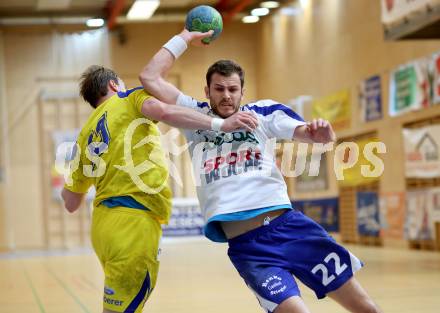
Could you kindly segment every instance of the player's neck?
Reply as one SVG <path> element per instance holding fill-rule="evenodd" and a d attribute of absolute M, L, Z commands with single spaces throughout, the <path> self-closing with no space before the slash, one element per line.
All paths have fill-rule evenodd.
<path fill-rule="evenodd" d="M 110 91 L 109 91 L 106 96 L 101 97 L 98 102 L 97 105 L 97 107 L 101 105 L 104 102 L 111 97 L 116 94 L 116 92 Z"/>

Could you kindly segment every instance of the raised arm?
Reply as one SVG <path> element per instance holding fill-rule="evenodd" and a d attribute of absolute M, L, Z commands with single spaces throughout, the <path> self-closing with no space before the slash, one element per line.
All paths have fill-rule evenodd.
<path fill-rule="evenodd" d="M 333 142 L 337 139 L 335 133 L 333 130 L 331 124 L 327 120 L 319 119 L 315 119 L 305 125 L 300 126 L 295 129 L 293 139 L 299 141 L 309 143 L 328 143 Z"/>
<path fill-rule="evenodd" d="M 206 33 L 194 32 L 190 32 L 184 29 L 179 35 L 175 36 L 156 53 L 148 64 L 144 67 L 139 76 L 139 78 L 144 88 L 147 92 L 165 103 L 175 104 L 180 92 L 180 90 L 166 80 L 167 75 L 179 55 L 184 52 L 190 43 L 194 45 L 200 45 L 201 40 L 212 35 L 212 31 Z"/>

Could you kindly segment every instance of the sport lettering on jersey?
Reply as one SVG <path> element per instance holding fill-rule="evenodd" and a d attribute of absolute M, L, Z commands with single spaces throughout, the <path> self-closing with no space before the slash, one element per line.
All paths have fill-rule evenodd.
<path fill-rule="evenodd" d="M 264 170 L 260 161 L 262 157 L 261 152 L 257 149 L 247 149 L 242 151 L 232 152 L 229 153 L 225 156 L 218 156 L 205 161 L 204 168 L 206 184 L 209 184 L 222 178 L 226 178 L 232 175 L 238 175 L 254 170 Z"/>

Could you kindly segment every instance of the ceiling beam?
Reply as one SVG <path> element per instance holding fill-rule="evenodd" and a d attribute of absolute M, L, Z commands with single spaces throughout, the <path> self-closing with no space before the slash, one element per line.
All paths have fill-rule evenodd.
<path fill-rule="evenodd" d="M 215 6 L 220 12 L 221 13 L 223 17 L 223 21 L 225 24 L 231 21 L 234 17 L 234 16 L 238 14 L 244 10 L 250 5 L 252 4 L 253 0 L 242 0 L 240 1 L 234 6 L 230 8 L 229 9 L 231 0 L 220 0 Z"/>
<path fill-rule="evenodd" d="M 111 30 L 116 26 L 117 18 L 123 10 L 125 6 L 126 2 L 126 0 L 116 0 L 112 1 L 110 0 L 108 3 L 108 10 L 107 27 L 110 31 Z"/>
<path fill-rule="evenodd" d="M 221 12 L 223 11 L 227 11 L 230 5 L 231 0 L 219 0 L 215 6 L 214 6 L 217 10 Z"/>
<path fill-rule="evenodd" d="M 69 8 L 70 6 L 71 0 L 38 0 L 36 3 L 36 9 L 39 10 L 44 10 L 48 11 L 53 10 L 64 10 Z"/>

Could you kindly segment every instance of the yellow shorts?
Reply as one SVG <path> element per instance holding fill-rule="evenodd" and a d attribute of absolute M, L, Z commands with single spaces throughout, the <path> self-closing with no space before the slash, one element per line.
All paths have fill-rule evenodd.
<path fill-rule="evenodd" d="M 143 210 L 120 207 L 110 208 L 100 205 L 94 209 L 91 230 L 92 244 L 104 270 L 105 276 L 105 282 L 103 302 L 104 308 L 116 312 L 141 312 L 145 302 L 151 293 L 156 283 L 159 265 L 158 257 L 160 240 L 162 232 L 160 223 Z"/>

